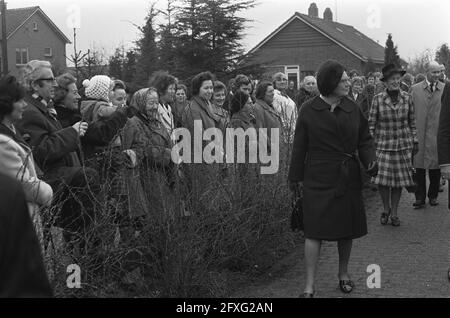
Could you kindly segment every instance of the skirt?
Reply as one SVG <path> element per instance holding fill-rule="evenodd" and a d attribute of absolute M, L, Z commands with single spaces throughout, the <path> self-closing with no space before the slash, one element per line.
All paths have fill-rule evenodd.
<path fill-rule="evenodd" d="M 376 153 L 378 165 L 378 175 L 372 179 L 372 182 L 377 185 L 395 188 L 409 187 L 414 185 L 412 159 L 412 150 L 386 151 L 376 149 Z"/>

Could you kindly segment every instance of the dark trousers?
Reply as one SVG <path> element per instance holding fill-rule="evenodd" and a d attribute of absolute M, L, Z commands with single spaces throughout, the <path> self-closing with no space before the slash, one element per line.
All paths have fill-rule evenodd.
<path fill-rule="evenodd" d="M 439 188 L 441 176 L 441 172 L 440 169 L 430 169 L 428 171 L 429 175 L 430 183 L 428 191 L 428 199 L 437 199 L 439 192 Z M 418 185 L 417 190 L 415 194 L 417 200 L 425 201 L 427 195 L 426 186 L 426 169 L 416 169 L 416 176 Z"/>

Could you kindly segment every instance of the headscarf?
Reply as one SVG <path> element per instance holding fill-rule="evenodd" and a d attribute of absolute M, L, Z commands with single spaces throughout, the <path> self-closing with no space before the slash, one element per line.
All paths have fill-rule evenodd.
<path fill-rule="evenodd" d="M 130 105 L 130 106 L 135 108 L 139 111 L 138 112 L 137 116 L 142 120 L 147 123 L 150 121 L 159 121 L 158 117 L 157 116 L 153 118 L 149 118 L 146 108 L 148 98 L 152 92 L 157 92 L 156 89 L 150 88 L 143 88 L 145 89 L 141 89 L 134 94 L 131 100 Z"/>

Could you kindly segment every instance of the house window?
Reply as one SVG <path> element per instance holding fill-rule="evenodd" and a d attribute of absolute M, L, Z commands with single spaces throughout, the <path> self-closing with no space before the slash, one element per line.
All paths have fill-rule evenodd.
<path fill-rule="evenodd" d="M 288 81 L 292 81 L 295 83 L 295 87 L 299 88 L 300 80 L 300 70 L 298 65 L 295 65 L 291 66 L 285 66 L 285 73 L 288 77 Z"/>
<path fill-rule="evenodd" d="M 51 57 L 53 56 L 52 49 L 53 48 L 47 47 L 49 48 L 45 48 L 44 51 L 44 56 L 47 57 Z"/>
<path fill-rule="evenodd" d="M 34 31 L 38 31 L 38 25 L 35 21 L 33 24 L 33 29 Z"/>
<path fill-rule="evenodd" d="M 16 49 L 16 65 L 24 65 L 28 63 L 28 49 L 26 48 L 19 48 L 21 49 Z"/>

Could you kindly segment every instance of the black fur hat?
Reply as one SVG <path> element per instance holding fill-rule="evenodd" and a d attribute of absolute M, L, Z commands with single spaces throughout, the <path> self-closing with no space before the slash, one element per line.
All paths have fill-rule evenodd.
<path fill-rule="evenodd" d="M 340 82 L 345 69 L 341 64 L 334 60 L 328 60 L 322 64 L 319 69 L 317 76 L 317 83 L 318 89 L 323 96 L 328 96 L 332 94 L 335 89 L 336 89 Z"/>

